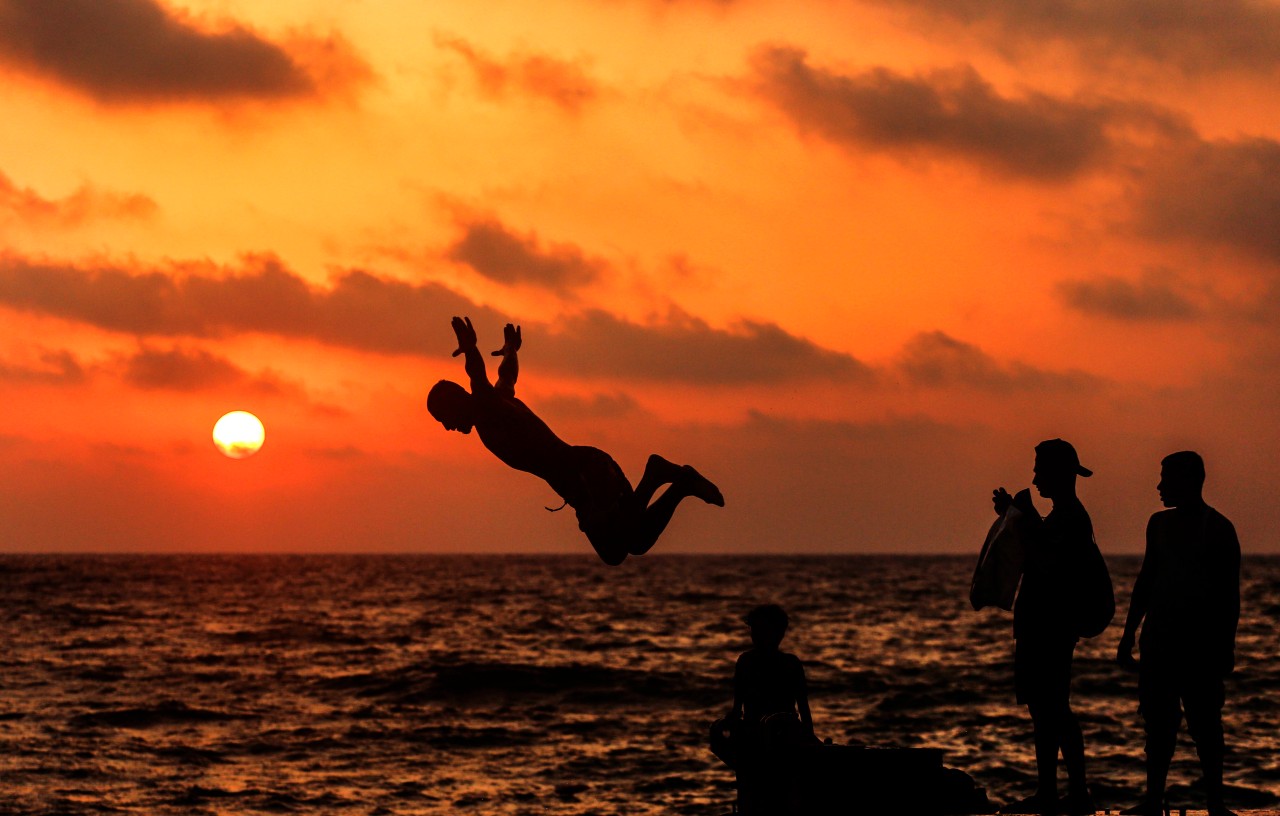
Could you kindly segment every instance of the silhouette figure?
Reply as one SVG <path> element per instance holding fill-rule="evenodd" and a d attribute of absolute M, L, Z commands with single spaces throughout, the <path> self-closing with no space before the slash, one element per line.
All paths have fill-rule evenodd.
<path fill-rule="evenodd" d="M 1062 439 L 1042 441 L 1035 449 L 1033 484 L 1042 497 L 1052 500 L 1053 508 L 1040 523 L 1029 517 L 1030 529 L 1025 537 L 1023 575 L 1014 606 L 1014 670 L 1017 701 L 1028 707 L 1033 726 L 1038 782 L 1034 795 L 1001 808 L 1001 813 L 1092 814 L 1095 810 L 1087 784 L 1083 735 L 1070 705 L 1072 660 L 1077 642 L 1081 568 L 1097 550 L 1090 517 L 1076 494 L 1076 476 L 1090 477 L 1093 472 L 1081 466 L 1075 447 Z M 1068 795 L 1059 802 L 1056 777 L 1059 749 L 1069 775 Z M 995 511 L 1003 516 L 1014 500 L 1002 486 L 992 492 Z"/>
<path fill-rule="evenodd" d="M 1223 786 L 1224 739 L 1221 714 L 1225 696 L 1224 678 L 1234 670 L 1235 637 L 1240 611 L 1239 579 L 1240 545 L 1232 523 L 1203 500 L 1204 462 L 1196 452 L 1182 451 L 1163 458 L 1158 490 L 1162 504 L 1169 509 L 1152 514 L 1147 527 L 1145 557 L 1135 584 L 1116 659 L 1122 664 L 1133 668 L 1135 635 L 1141 623 L 1139 678 L 1139 702 L 1146 733 L 1147 790 L 1141 804 L 1126 812 L 1155 815 L 1161 812 L 1166 780 L 1184 711 L 1197 750 L 1205 784 L 1209 816 L 1234 816 L 1224 805 Z"/>
<path fill-rule="evenodd" d="M 790 621 L 781 606 L 769 604 L 756 607 L 744 618 L 751 631 L 752 648 L 741 654 L 735 666 L 733 709 L 727 720 L 717 724 L 716 728 L 729 730 L 731 746 L 727 750 L 738 777 L 738 813 L 777 815 L 796 812 L 803 806 L 804 793 L 795 760 L 797 747 L 816 744 L 808 701 L 805 673 L 801 662 L 795 655 L 779 650 Z"/>
<path fill-rule="evenodd" d="M 808 702 L 805 673 L 801 662 L 795 655 L 779 650 L 789 624 L 789 618 L 782 608 L 773 604 L 757 606 L 744 618 L 751 632 L 752 648 L 741 654 L 735 666 L 733 710 L 730 717 L 741 721 L 747 728 L 758 728 L 771 718 L 781 715 L 786 719 L 794 721 L 797 715 L 799 724 L 805 733 L 812 736 L 813 728 Z"/>
<path fill-rule="evenodd" d="M 523 343 L 520 327 L 506 324 L 503 347 L 492 354 L 501 357 L 497 383 L 491 385 L 470 319 L 453 317 L 452 324 L 459 345 L 453 356 L 464 355 L 471 391 L 444 379 L 430 389 L 427 404 L 429 412 L 448 430 L 468 434 L 474 426 L 483 444 L 506 465 L 542 477 L 564 501 L 575 509 L 579 526 L 603 561 L 618 566 L 629 555 L 642 555 L 654 545 L 683 499 L 692 496 L 720 507 L 725 503 L 718 488 L 690 466 L 675 464 L 655 454 L 650 456 L 640 483 L 634 489 L 619 466 L 608 454 L 594 447 L 569 445 L 556 436 L 547 425 L 514 394 L 519 367 L 517 353 Z M 655 492 L 664 485 L 670 486 L 654 501 Z"/>
<path fill-rule="evenodd" d="M 943 751 L 932 748 L 872 747 L 834 744 L 830 738 L 821 743 L 814 734 L 804 669 L 800 659 L 779 649 L 788 625 L 787 614 L 773 604 L 756 607 L 746 616 L 753 647 L 740 655 L 735 668 L 733 712 L 711 725 L 710 746 L 713 753 L 737 773 L 737 813 L 752 816 L 810 816 L 840 813 L 890 813 L 902 816 L 930 816 L 992 812 L 985 792 L 966 773 L 943 766 Z"/>

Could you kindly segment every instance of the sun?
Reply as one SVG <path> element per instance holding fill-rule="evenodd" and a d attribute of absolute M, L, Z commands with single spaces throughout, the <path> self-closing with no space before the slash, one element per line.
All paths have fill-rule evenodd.
<path fill-rule="evenodd" d="M 244 411 L 232 411 L 221 417 L 214 425 L 212 435 L 214 443 L 221 452 L 230 458 L 243 459 L 257 452 L 261 447 L 265 438 L 265 430 L 261 421 L 254 414 Z"/>

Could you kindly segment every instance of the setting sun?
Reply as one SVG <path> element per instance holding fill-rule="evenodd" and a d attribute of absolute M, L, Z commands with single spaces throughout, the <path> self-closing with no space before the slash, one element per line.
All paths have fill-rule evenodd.
<path fill-rule="evenodd" d="M 221 452 L 230 458 L 244 459 L 260 450 L 265 438 L 265 431 L 262 422 L 253 414 L 243 411 L 233 411 L 222 416 L 214 426 L 212 436 L 214 443 Z"/>

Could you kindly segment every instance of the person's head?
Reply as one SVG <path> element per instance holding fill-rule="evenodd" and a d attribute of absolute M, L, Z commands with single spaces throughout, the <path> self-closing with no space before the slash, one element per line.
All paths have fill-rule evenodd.
<path fill-rule="evenodd" d="M 1041 442 L 1035 449 L 1035 461 L 1033 473 L 1033 484 L 1042 497 L 1052 499 L 1065 496 L 1074 495 L 1077 476 L 1090 477 L 1093 471 L 1081 466 L 1077 452 L 1071 444 L 1061 439 L 1052 439 Z"/>
<path fill-rule="evenodd" d="M 1157 488 L 1162 504 L 1171 508 L 1202 501 L 1202 492 L 1205 479 L 1205 468 L 1203 460 L 1198 453 L 1191 451 L 1179 451 L 1165 457 L 1161 463 L 1161 476 Z"/>
<path fill-rule="evenodd" d="M 429 413 L 448 430 L 469 434 L 474 424 L 472 397 L 463 387 L 451 381 L 441 380 L 433 386 L 428 395 L 427 404 Z"/>
<path fill-rule="evenodd" d="M 747 615 L 744 620 L 750 628 L 752 642 L 756 647 L 777 649 L 782 641 L 788 627 L 789 619 L 785 611 L 779 606 L 775 604 L 766 604 L 755 607 Z"/>

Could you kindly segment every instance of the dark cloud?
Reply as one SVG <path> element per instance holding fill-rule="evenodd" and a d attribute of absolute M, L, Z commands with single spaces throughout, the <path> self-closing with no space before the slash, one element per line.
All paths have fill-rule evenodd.
<path fill-rule="evenodd" d="M 420 353 L 440 345 L 451 315 L 469 313 L 491 325 L 500 325 L 505 318 L 437 284 L 412 285 L 352 270 L 340 276 L 329 289 L 314 287 L 270 257 L 249 258 L 242 269 L 230 270 L 211 267 L 136 271 L 109 265 L 80 266 L 37 261 L 10 255 L 0 257 L 0 302 L 14 308 L 65 318 L 135 335 L 214 337 L 250 331 L 310 339 L 363 350 L 391 353 Z"/>
<path fill-rule="evenodd" d="M 21 221 L 31 225 L 50 224 L 58 226 L 75 226 L 95 217 L 112 218 L 145 218 L 154 215 L 158 208 L 151 198 L 136 194 L 122 194 L 100 191 L 85 184 L 65 198 L 57 199 L 46 198 L 29 188 L 20 187 L 0 171 L 0 213 L 8 212 Z"/>
<path fill-rule="evenodd" d="M 1169 272 L 1156 270 L 1148 273 L 1136 282 L 1114 276 L 1102 276 L 1086 280 L 1063 281 L 1058 286 L 1058 292 L 1066 304 L 1082 313 L 1126 321 L 1182 321 L 1201 316 L 1202 310 L 1182 289 L 1176 276 Z"/>
<path fill-rule="evenodd" d="M 77 385 L 85 382 L 87 378 L 85 369 L 71 352 L 64 350 L 42 350 L 37 353 L 36 362 L 29 364 L 6 362 L 0 361 L 0 381 L 12 383 L 63 385 Z"/>
<path fill-rule="evenodd" d="M 596 100 L 600 94 L 600 88 L 579 63 L 568 61 L 545 55 L 513 55 L 504 60 L 499 60 L 483 53 L 463 39 L 441 36 L 437 40 L 438 45 L 459 54 L 471 69 L 481 90 L 489 97 L 499 99 L 513 92 L 547 100 L 569 113 L 578 113 L 585 106 Z"/>
<path fill-rule="evenodd" d="M 1023 391 L 1095 391 L 1102 381 L 1082 372 L 1061 373 L 1042 370 L 1019 362 L 1001 363 L 978 347 L 956 339 L 939 330 L 916 335 L 905 345 L 898 363 L 899 370 L 913 384 L 929 387 L 961 386 L 1000 393 Z"/>
<path fill-rule="evenodd" d="M 1113 59 L 1134 57 L 1178 68 L 1190 75 L 1219 70 L 1247 70 L 1273 73 L 1280 64 L 1280 6 L 1261 0 L 1133 0 L 953 0 L 878 0 L 881 4 L 914 9 L 937 19 L 958 23 L 989 36 L 1000 48 L 1033 48 L 1044 42 L 1066 42 L 1079 49 L 1092 62 L 1107 63 Z"/>
<path fill-rule="evenodd" d="M 250 258 L 239 271 L 202 267 L 177 270 L 127 270 L 121 267 L 59 264 L 0 255 L 0 305 L 63 318 L 143 337 L 168 336 L 212 337 L 253 332 L 307 339 L 371 352 L 443 356 L 454 349 L 449 321 L 453 315 L 470 315 L 485 342 L 486 335 L 496 343 L 504 322 L 520 320 L 475 303 L 436 283 L 411 284 L 358 271 L 343 272 L 329 287 L 314 287 L 270 257 Z M 552 324 L 524 323 L 526 369 L 532 365 L 580 376 L 661 380 L 718 385 L 821 379 L 866 380 L 872 376 L 868 367 L 848 355 L 823 348 L 772 323 L 745 321 L 730 330 L 718 329 L 697 318 L 676 312 L 653 324 L 633 323 L 594 309 Z"/>
<path fill-rule="evenodd" d="M 1280 142 L 1262 137 L 1229 141 L 1189 141 L 1182 149 L 1156 156 L 1139 185 L 1138 223 L 1147 233 L 1164 238 L 1187 238 L 1208 243 L 1231 246 L 1272 262 L 1280 262 L 1280 147 Z"/>
<path fill-rule="evenodd" d="M 465 264 L 486 278 L 508 285 L 526 284 L 561 292 L 596 280 L 607 266 L 603 261 L 587 257 L 579 248 L 569 244 L 552 244 L 543 248 L 535 234 L 517 235 L 494 218 L 481 218 L 465 224 L 463 234 L 445 253 L 449 259 Z"/>
<path fill-rule="evenodd" d="M 751 63 L 758 92 L 788 115 L 800 131 L 814 133 L 839 145 L 899 151 L 923 151 L 956 156 L 1003 174 L 1050 181 L 1067 179 L 1099 164 L 1110 156 L 1113 146 L 1111 131 L 1125 126 L 1166 131 L 1180 126 L 1167 114 L 1135 104 L 1067 100 L 1032 92 L 1017 98 L 1002 96 L 972 68 L 966 67 L 907 77 L 882 67 L 850 76 L 810 65 L 803 50 L 785 47 L 767 47 L 756 50 Z"/>
<path fill-rule="evenodd" d="M 238 387 L 259 393 L 278 394 L 295 388 L 287 388 L 276 375 L 253 375 L 225 358 L 197 348 L 186 349 L 182 348 L 160 349 L 146 347 L 124 360 L 123 379 L 131 386 L 146 390 L 163 390 L 192 391 Z"/>
<path fill-rule="evenodd" d="M 245 98 L 280 98 L 310 96 L 320 91 L 315 77 L 281 45 L 275 44 L 236 24 L 214 32 L 197 26 L 190 18 L 153 0 L 0 0 L 0 61 L 55 80 L 100 101 L 110 103 L 196 101 L 216 101 Z M 345 76 L 349 79 L 367 71 L 339 40 L 299 42 L 299 50 L 323 62 L 316 70 L 330 79 Z"/>
<path fill-rule="evenodd" d="M 119 378 L 129 386 L 144 390 L 197 391 L 213 389 L 232 390 L 247 394 L 285 396 L 306 398 L 302 388 L 269 371 L 252 374 L 223 357 L 199 348 L 180 348 L 161 349 L 145 346 L 133 354 L 116 358 L 110 362 L 85 365 L 69 350 L 37 350 L 32 361 L 0 361 L 0 381 L 19 384 L 74 386 L 86 382 L 91 375 L 107 374 Z"/>
<path fill-rule="evenodd" d="M 558 323 L 553 334 L 537 341 L 553 359 L 570 360 L 572 371 L 589 376 L 612 377 L 620 375 L 642 379 L 683 381 L 709 385 L 739 384 L 821 379 L 870 382 L 874 376 L 871 368 L 849 355 L 825 349 L 772 323 L 741 321 L 732 332 L 713 328 L 700 319 L 677 311 L 658 324 L 631 323 L 599 310 L 591 310 Z M 526 330 L 526 343 L 533 342 Z"/>

